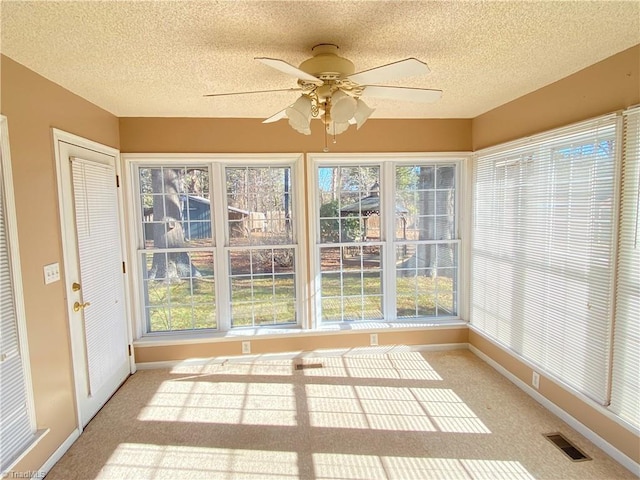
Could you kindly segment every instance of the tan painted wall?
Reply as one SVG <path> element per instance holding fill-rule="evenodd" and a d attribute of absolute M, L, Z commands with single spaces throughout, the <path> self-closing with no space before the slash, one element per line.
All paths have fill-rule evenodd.
<path fill-rule="evenodd" d="M 274 338 L 262 339 L 258 337 L 251 337 L 251 354 L 257 354 L 302 351 L 307 351 L 316 349 L 349 348 L 369 346 L 369 332 L 343 332 L 341 333 L 279 336 Z M 241 355 L 241 341 L 248 338 L 237 339 L 213 342 L 165 346 L 136 346 L 135 351 L 136 362 L 140 363 L 179 360 L 190 358 L 206 358 L 218 356 Z M 392 331 L 378 331 L 378 345 L 427 345 L 464 344 L 468 343 L 468 330 L 467 326 L 457 327 L 428 329 L 412 329 Z"/>
<path fill-rule="evenodd" d="M 583 400 L 572 394 L 551 380 L 541 376 L 538 392 L 612 445 L 637 463 L 640 463 L 640 439 L 632 433 Z M 495 361 L 526 384 L 530 385 L 533 371 L 530 367 L 513 355 L 504 350 L 471 329 L 469 335 L 469 343 Z"/>
<path fill-rule="evenodd" d="M 260 119 L 171 118 L 120 118 L 121 152 L 126 153 L 213 153 L 217 152 L 232 153 L 252 153 L 323 152 L 324 140 L 320 122 L 313 122 L 312 135 L 304 136 L 291 129 L 286 121 L 263 125 Z M 329 139 L 330 152 L 420 152 L 471 151 L 471 119 L 377 120 L 371 119 L 358 132 L 354 128 L 336 137 L 336 145 Z"/>
<path fill-rule="evenodd" d="M 493 145 L 520 138 L 625 108 L 640 103 L 640 44 L 602 61 L 561 80 L 499 107 L 475 118 L 472 123 L 473 151 Z"/>
<path fill-rule="evenodd" d="M 45 285 L 43 278 L 43 266 L 58 261 L 62 270 L 62 257 L 55 166 L 51 128 L 55 127 L 117 148 L 119 144 L 118 122 L 116 117 L 49 81 L 3 55 L 1 61 L 1 113 L 7 117 L 9 130 L 18 230 L 27 325 L 27 330 L 37 423 L 38 428 L 52 430 L 17 466 L 15 471 L 38 470 L 76 428 L 76 418 L 69 337 L 63 281 Z"/>

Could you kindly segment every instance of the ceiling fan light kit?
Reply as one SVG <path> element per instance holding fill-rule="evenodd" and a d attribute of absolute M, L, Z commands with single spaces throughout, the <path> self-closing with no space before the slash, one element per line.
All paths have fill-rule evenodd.
<path fill-rule="evenodd" d="M 323 43 L 312 47 L 313 57 L 306 60 L 296 67 L 282 60 L 263 57 L 254 58 L 268 66 L 298 79 L 298 87 L 289 90 L 301 92 L 301 96 L 292 104 L 263 121 L 263 123 L 272 123 L 287 117 L 291 127 L 298 132 L 307 135 L 311 135 L 311 120 L 315 118 L 320 119 L 324 125 L 325 139 L 325 151 L 327 151 L 327 134 L 335 136 L 346 131 L 354 123 L 357 129 L 361 128 L 375 110 L 367 105 L 361 98 L 384 98 L 396 100 L 426 103 L 437 101 L 443 95 L 440 90 L 379 85 L 380 82 L 395 80 L 411 76 L 428 74 L 430 70 L 426 64 L 414 58 L 409 58 L 356 73 L 354 65 L 351 61 L 337 54 L 339 47 L 333 44 Z M 270 91 L 256 91 L 254 92 L 236 92 L 236 94 L 266 93 Z M 234 93 L 208 94 L 207 96 L 233 95 Z"/>
<path fill-rule="evenodd" d="M 370 116 L 373 112 L 375 110 L 366 105 L 360 98 L 356 100 L 357 107 L 353 117 L 353 121 L 354 121 L 358 130 L 363 126 L 366 121 Z"/>
<path fill-rule="evenodd" d="M 349 120 L 353 118 L 357 108 L 356 98 L 350 96 L 343 91 L 339 89 L 332 94 L 330 101 L 332 118 L 334 122 L 345 123 L 349 122 Z"/>
<path fill-rule="evenodd" d="M 332 44 L 317 44 L 312 49 L 313 57 L 304 61 L 300 64 L 299 69 L 321 80 L 335 80 L 349 76 L 355 72 L 355 66 L 351 61 L 338 55 L 339 46 Z"/>
<path fill-rule="evenodd" d="M 291 127 L 300 133 L 307 135 L 311 135 L 310 124 L 312 113 L 312 100 L 308 96 L 304 95 L 297 99 L 295 103 L 287 108 L 285 112 Z"/>

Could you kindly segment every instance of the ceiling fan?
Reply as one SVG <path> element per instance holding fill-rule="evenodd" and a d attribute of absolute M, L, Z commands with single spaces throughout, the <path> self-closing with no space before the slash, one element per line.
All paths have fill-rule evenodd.
<path fill-rule="evenodd" d="M 292 128 L 301 133 L 307 135 L 311 134 L 310 123 L 313 118 L 321 119 L 325 127 L 325 139 L 327 133 L 334 136 L 345 131 L 354 123 L 359 129 L 375 110 L 365 104 L 363 99 L 377 98 L 426 103 L 434 102 L 441 98 L 442 90 L 379 85 L 380 83 L 416 75 L 422 75 L 430 72 L 428 66 L 423 62 L 414 58 L 409 58 L 356 73 L 354 65 L 351 61 L 336 54 L 339 47 L 333 44 L 318 44 L 312 48 L 313 56 L 296 67 L 282 60 L 263 57 L 254 58 L 262 63 L 294 77 L 298 78 L 298 88 L 212 94 L 204 95 L 209 97 L 287 91 L 301 92 L 301 96 L 293 103 L 262 122 L 271 123 L 287 117 Z"/>

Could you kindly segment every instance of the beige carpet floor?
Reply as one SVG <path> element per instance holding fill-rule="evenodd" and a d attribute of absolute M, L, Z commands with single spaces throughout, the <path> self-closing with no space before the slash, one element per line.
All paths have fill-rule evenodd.
<path fill-rule="evenodd" d="M 183 365 L 169 369 L 143 370 L 133 375 L 89 424 L 82 435 L 47 475 L 47 480 L 98 479 L 377 479 L 523 479 L 628 479 L 637 478 L 467 350 L 439 351 L 416 351 L 407 347 L 358 349 L 310 352 L 297 355 L 246 357 L 216 360 L 206 365 Z M 574 463 L 542 435 L 560 431 L 593 459 Z M 295 369 L 299 362 L 320 368 Z"/>

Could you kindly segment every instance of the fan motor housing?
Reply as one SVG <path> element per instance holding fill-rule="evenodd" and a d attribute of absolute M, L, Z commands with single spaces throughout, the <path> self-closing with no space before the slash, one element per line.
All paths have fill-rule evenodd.
<path fill-rule="evenodd" d="M 351 61 L 337 55 L 338 46 L 333 44 L 320 44 L 313 47 L 312 51 L 314 56 L 300 64 L 299 69 L 316 77 L 322 80 L 337 80 L 349 76 L 355 72 L 355 66 Z"/>

